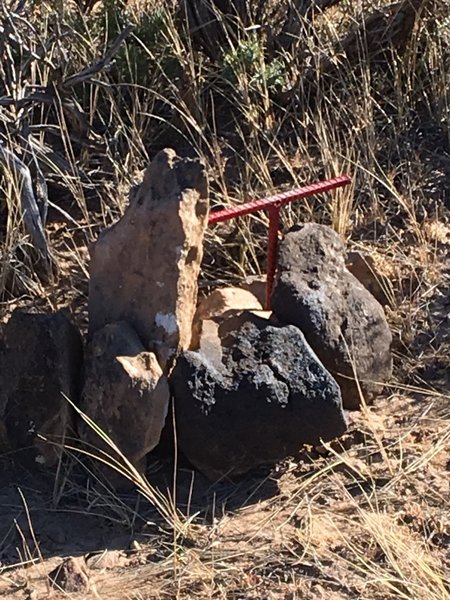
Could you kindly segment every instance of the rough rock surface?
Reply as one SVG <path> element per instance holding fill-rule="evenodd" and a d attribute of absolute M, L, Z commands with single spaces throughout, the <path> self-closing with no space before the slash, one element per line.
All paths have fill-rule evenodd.
<path fill-rule="evenodd" d="M 85 364 L 85 380 L 80 407 L 112 440 L 132 464 L 141 472 L 145 469 L 145 455 L 158 444 L 168 410 L 169 400 L 169 390 L 168 383 L 154 354 L 145 350 L 135 331 L 126 322 L 119 322 L 106 326 L 95 334 L 87 346 Z M 98 435 L 87 424 L 80 420 L 78 428 L 81 439 L 104 450 L 111 452 L 101 441 Z M 108 478 L 114 479 L 112 471 Z"/>
<path fill-rule="evenodd" d="M 342 434 L 346 427 L 338 385 L 321 364 L 306 342 L 302 333 L 295 326 L 277 327 L 269 325 L 267 320 L 244 312 L 235 324 L 240 324 L 237 330 L 229 331 L 230 323 L 225 320 L 226 331 L 221 332 L 223 344 L 223 362 L 214 364 L 205 354 L 190 351 L 183 353 L 178 359 L 171 377 L 171 382 L 175 398 L 177 437 L 180 449 L 191 463 L 211 479 L 242 474 L 258 465 L 275 461 L 298 451 L 303 444 L 317 444 L 322 440 L 329 440 Z"/>
<path fill-rule="evenodd" d="M 63 560 L 61 564 L 51 572 L 48 575 L 50 583 L 53 587 L 62 591 L 68 594 L 77 593 L 85 593 L 89 591 L 90 586 L 90 582 L 84 557 L 70 557 Z"/>
<path fill-rule="evenodd" d="M 122 567 L 126 565 L 128 561 L 126 555 L 123 551 L 117 550 L 105 550 L 99 554 L 95 554 L 86 560 L 86 564 L 89 569 L 96 570 L 106 570 L 115 569 L 118 567 Z"/>
<path fill-rule="evenodd" d="M 273 324 L 270 311 L 257 310 L 247 311 L 237 309 L 235 310 L 229 310 L 224 313 L 202 321 L 202 328 L 197 348 L 190 348 L 199 352 L 208 358 L 211 363 L 218 364 L 222 362 L 223 347 L 224 341 L 222 338 L 227 335 L 227 332 L 236 331 L 243 323 L 243 318 L 248 318 L 249 313 L 254 316 L 266 321 L 266 325 Z"/>
<path fill-rule="evenodd" d="M 391 346 L 392 338 L 382 307 L 364 286 L 345 267 L 345 246 L 338 234 L 328 227 L 309 223 L 301 229 L 288 232 L 280 247 L 277 278 L 272 298 L 272 306 L 274 313 L 281 323 L 297 325 L 303 332 L 306 339 L 325 366 L 337 380 L 341 388 L 344 408 L 355 409 L 360 405 L 361 399 L 354 373 L 353 364 L 366 401 L 370 401 L 381 388 L 380 382 L 384 382 L 391 376 L 392 368 Z"/>
<path fill-rule="evenodd" d="M 91 335 L 106 324 L 123 320 L 131 324 L 146 348 L 155 352 L 164 368 L 179 349 L 187 349 L 191 341 L 193 316 L 195 312 L 197 295 L 197 280 L 203 253 L 203 235 L 207 225 L 208 209 L 207 185 L 203 165 L 197 160 L 178 158 L 173 150 L 164 150 L 157 155 L 147 169 L 142 183 L 122 218 L 110 228 L 102 232 L 91 249 L 89 301 L 89 329 Z"/>
<path fill-rule="evenodd" d="M 15 311 L 4 328 L 4 344 L 0 378 L 0 415 L 4 420 L 9 444 L 14 449 L 28 449 L 19 455 L 27 460 L 34 461 L 38 464 L 52 466 L 60 456 L 60 447 L 40 441 L 36 436 L 40 434 L 52 442 L 61 442 L 73 425 L 73 416 L 71 408 L 65 397 L 76 403 L 78 403 L 80 370 L 82 359 L 82 344 L 80 335 L 77 329 L 63 313 L 37 314 Z"/>
<path fill-rule="evenodd" d="M 197 350 L 200 346 L 200 341 L 202 334 L 203 324 L 206 320 L 210 320 L 214 317 L 225 317 L 229 311 L 244 310 L 263 310 L 262 305 L 252 293 L 246 290 L 235 287 L 218 288 L 200 301 L 194 317 L 192 340 L 190 349 Z M 221 319 L 214 319 L 218 323 Z"/>

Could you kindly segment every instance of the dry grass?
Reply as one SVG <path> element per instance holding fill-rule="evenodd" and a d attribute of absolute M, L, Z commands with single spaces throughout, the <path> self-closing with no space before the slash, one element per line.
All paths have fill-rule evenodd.
<path fill-rule="evenodd" d="M 2 52 L 0 140 L 33 168 L 37 161 L 49 186 L 48 236 L 60 267 L 59 282 L 44 281 L 18 206 L 21 187 L 14 172 L 5 171 L 0 182 L 0 319 L 5 320 L 15 306 L 68 307 L 84 328 L 88 265 L 87 245 L 99 229 L 121 216 L 127 201 L 127 192 L 149 160 L 161 147 L 174 146 L 180 154 L 194 154 L 203 158 L 210 176 L 212 207 L 237 203 L 271 192 L 348 171 L 355 179 L 352 188 L 318 198 L 310 198 L 283 211 L 284 228 L 302 220 L 330 223 L 354 248 L 372 254 L 379 272 L 389 281 L 387 314 L 395 337 L 396 380 L 374 407 L 355 414 L 348 435 L 335 445 L 301 453 L 267 475 L 252 474 L 246 482 L 207 485 L 200 476 L 179 468 L 177 485 L 162 482 L 166 465 L 155 462 L 146 482 L 119 457 L 119 464 L 140 491 L 140 500 L 124 498 L 103 487 L 89 487 L 75 474 L 80 456 L 72 453 L 53 484 L 53 501 L 39 506 L 51 516 L 64 509 L 96 516 L 141 538 L 128 553 L 126 569 L 92 575 L 92 591 L 70 597 L 149 599 L 153 598 L 388 599 L 447 600 L 450 596 L 450 476 L 450 459 L 448 294 L 450 142 L 450 11 L 446 2 L 427 3 L 401 56 L 395 53 L 371 59 L 368 33 L 359 40 L 358 61 L 346 59 L 338 43 L 373 10 L 374 2 L 343 2 L 309 20 L 302 16 L 288 48 L 273 50 L 271 35 L 280 24 L 279 2 L 268 3 L 254 29 L 227 38 L 225 52 L 212 58 L 181 25 L 173 3 L 134 2 L 118 12 L 112 2 L 99 2 L 91 13 L 83 16 L 67 3 L 40 2 L 25 8 L 11 0 L 0 7 L 0 23 L 11 34 Z M 263 215 L 216 227 L 208 232 L 201 286 L 207 288 L 264 271 L 266 220 Z M 44 577 L 55 560 L 32 523 L 39 517 L 23 496 L 13 508 L 28 518 L 18 527 L 23 563 L 38 565 L 0 570 L 0 598 L 48 597 Z M 62 83 L 102 57 L 129 20 L 137 25 L 120 48 L 111 67 L 73 86 Z M 49 95 L 45 100 L 21 101 L 35 91 Z"/>
<path fill-rule="evenodd" d="M 191 505 L 179 504 L 186 517 L 184 533 L 171 541 L 171 532 L 163 528 L 142 534 L 138 545 L 129 552 L 126 566 L 114 571 L 92 571 L 90 592 L 70 597 L 145 599 L 154 598 L 292 598 L 433 599 L 445 600 L 450 597 L 448 573 L 450 558 L 448 543 L 450 538 L 449 503 L 450 420 L 442 411 L 449 399 L 438 394 L 413 397 L 404 393 L 384 399 L 374 408 L 355 415 L 350 432 L 337 444 L 314 451 L 306 451 L 279 466 L 277 470 L 266 476 L 255 474 L 240 484 L 221 483 L 205 493 L 198 474 L 193 474 Z M 37 566 L 3 572 L 0 589 L 13 599 L 25 589 L 44 593 L 45 575 L 55 563 L 54 559 L 41 560 L 30 536 L 22 533 L 23 546 L 28 538 L 30 546 L 23 554 Z M 119 507 L 121 499 L 104 495 L 109 504 L 104 513 Z M 139 511 L 144 515 L 147 509 L 142 505 Z M 90 511 L 102 509 L 93 505 Z M 180 495 L 184 488 L 180 480 Z"/>

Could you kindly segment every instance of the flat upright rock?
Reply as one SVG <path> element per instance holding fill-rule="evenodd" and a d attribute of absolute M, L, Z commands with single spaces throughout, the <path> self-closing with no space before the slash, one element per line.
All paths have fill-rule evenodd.
<path fill-rule="evenodd" d="M 138 336 L 131 326 L 123 321 L 106 326 L 94 334 L 86 349 L 85 370 L 85 381 L 82 394 L 81 408 L 112 440 L 126 457 L 141 473 L 145 470 L 145 455 L 158 444 L 167 413 L 169 402 L 169 390 L 168 383 L 154 354 L 145 350 Z M 78 432 L 82 440 L 111 454 L 111 450 L 102 442 L 97 434 L 84 421 L 79 420 Z M 108 475 L 115 485 L 116 480 L 112 472 Z"/>
<path fill-rule="evenodd" d="M 14 449 L 28 449 L 20 453 L 22 457 L 37 464 L 51 466 L 57 461 L 61 453 L 61 447 L 56 444 L 63 442 L 66 433 L 71 433 L 74 419 L 71 407 L 65 397 L 77 404 L 79 397 L 79 381 L 82 358 L 82 343 L 80 333 L 65 315 L 60 312 L 48 314 L 30 313 L 15 311 L 4 328 L 3 337 L 2 368 L 0 374 L 0 418 L 3 415 L 9 445 Z M 43 442 L 36 437 L 40 434 L 56 445 Z"/>
<path fill-rule="evenodd" d="M 303 444 L 318 444 L 341 435 L 346 428 L 338 385 L 322 365 L 306 342 L 300 330 L 293 326 L 279 327 L 268 325 L 268 321 L 250 313 L 243 313 L 239 318 L 237 331 L 229 331 L 229 322 L 223 333 L 223 361 L 220 365 L 214 364 L 204 354 L 190 351 L 179 356 L 171 376 L 171 383 L 174 395 L 177 435 L 180 449 L 194 466 L 211 479 L 242 474 L 259 465 L 272 462 L 297 452 Z"/>
<path fill-rule="evenodd" d="M 102 232 L 91 250 L 89 301 L 89 330 L 91 335 L 107 324 L 122 320 L 131 324 L 146 348 L 155 351 L 161 364 L 166 367 L 178 350 L 188 349 L 191 341 L 192 322 L 196 307 L 198 275 L 203 254 L 203 238 L 208 216 L 208 196 L 204 167 L 198 160 L 178 158 L 173 150 L 165 149 L 157 155 L 147 169 L 142 183 L 122 218 L 110 228 Z"/>
<path fill-rule="evenodd" d="M 281 323 L 297 325 L 303 332 L 306 339 L 324 365 L 333 375 L 340 384 L 344 408 L 353 409 L 360 407 L 361 398 L 354 372 L 355 370 L 365 400 L 370 401 L 382 389 L 382 383 L 390 378 L 392 371 L 391 343 L 392 337 L 382 307 L 370 293 L 345 267 L 345 246 L 338 234 L 328 227 L 315 224 L 307 224 L 302 229 L 289 232 L 281 244 L 278 261 L 278 272 L 272 299 L 273 312 Z"/>

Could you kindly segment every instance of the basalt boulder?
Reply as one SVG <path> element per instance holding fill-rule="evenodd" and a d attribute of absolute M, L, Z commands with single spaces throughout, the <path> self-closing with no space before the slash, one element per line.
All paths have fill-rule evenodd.
<path fill-rule="evenodd" d="M 381 391 L 383 384 L 392 374 L 391 342 L 392 337 L 382 306 L 345 266 L 345 244 L 337 233 L 328 227 L 316 224 L 309 224 L 298 230 L 293 230 L 286 235 L 280 246 L 277 277 L 272 297 L 272 306 L 274 314 L 281 323 L 294 325 L 301 329 L 307 341 L 324 365 L 332 374 L 340 385 L 344 407 L 350 409 L 359 408 L 362 395 L 368 403 Z"/>
<path fill-rule="evenodd" d="M 222 351 L 220 359 L 198 352 L 188 351 L 179 356 L 171 377 L 171 384 L 174 396 L 177 436 L 180 449 L 193 465 L 211 479 L 240 475 L 259 465 L 273 462 L 295 453 L 305 444 L 318 444 L 341 435 L 346 428 L 339 387 L 309 346 L 300 330 L 294 326 L 280 327 L 271 325 L 268 320 L 244 311 L 240 316 L 221 322 L 219 329 L 222 341 Z"/>
<path fill-rule="evenodd" d="M 74 416 L 68 399 L 75 403 L 79 401 L 79 384 L 83 350 L 80 332 L 62 312 L 47 314 L 15 311 L 4 328 L 0 378 L 0 418 L 3 416 L 8 444 L 13 450 L 20 450 L 17 456 L 32 464 L 50 466 L 56 463 L 61 454 L 62 444 L 67 436 L 73 435 Z"/>

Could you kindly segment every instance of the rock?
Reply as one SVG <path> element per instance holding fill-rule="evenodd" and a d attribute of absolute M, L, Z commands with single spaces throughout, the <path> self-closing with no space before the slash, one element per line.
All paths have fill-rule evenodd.
<path fill-rule="evenodd" d="M 238 331 L 231 331 L 229 321 L 222 322 L 220 334 L 222 339 L 223 363 L 214 365 L 204 354 L 188 351 L 179 356 L 171 376 L 171 383 L 175 401 L 177 437 L 180 449 L 191 463 L 211 479 L 242 474 L 259 465 L 272 462 L 297 452 L 303 444 L 316 444 L 340 436 L 346 428 L 338 385 L 322 365 L 306 342 L 300 330 L 293 326 L 277 327 L 268 324 L 267 320 L 247 312 L 237 319 Z"/>
<path fill-rule="evenodd" d="M 388 380 L 392 372 L 391 342 L 392 338 L 382 307 L 364 286 L 345 268 L 345 246 L 338 234 L 328 227 L 309 223 L 299 230 L 289 232 L 280 246 L 277 277 L 272 298 L 272 306 L 274 313 L 281 323 L 297 325 L 303 332 L 306 339 L 324 365 L 333 375 L 340 384 L 344 408 L 355 409 L 360 406 L 361 399 L 353 368 L 353 364 L 366 402 L 370 401 L 382 388 L 381 382 Z"/>
<path fill-rule="evenodd" d="M 250 292 L 255 296 L 264 308 L 266 304 L 267 275 L 255 275 L 246 277 L 240 285 L 241 288 Z"/>
<path fill-rule="evenodd" d="M 230 310 L 263 310 L 262 304 L 258 300 L 255 295 L 248 291 L 237 287 L 228 287 L 226 288 L 219 288 L 215 290 L 200 302 L 195 315 L 196 320 L 202 320 L 221 315 Z"/>
<path fill-rule="evenodd" d="M 61 443 L 73 427 L 73 412 L 66 398 L 77 404 L 79 397 L 79 382 L 82 357 L 82 341 L 78 330 L 63 313 L 37 314 L 15 311 L 4 328 L 4 346 L 2 364 L 0 375 L 0 410 L 3 409 L 5 426 L 10 446 L 14 449 L 28 449 L 20 454 L 27 461 L 33 461 L 37 464 L 50 466 L 56 463 L 61 453 Z M 56 444 L 50 444 L 37 438 L 38 433 Z"/>
<path fill-rule="evenodd" d="M 192 325 L 197 296 L 197 280 L 203 253 L 203 238 L 208 216 L 208 197 L 204 166 L 197 160 L 178 158 L 173 150 L 164 150 L 157 155 L 147 169 L 142 183 L 122 218 L 111 227 L 101 233 L 98 240 L 91 248 L 89 300 L 89 331 L 91 335 L 107 324 L 122 320 L 130 323 L 141 339 L 145 348 L 154 351 L 164 369 L 169 370 L 171 360 L 179 349 L 187 349 L 191 343 Z"/>
<path fill-rule="evenodd" d="M 190 349 L 197 350 L 200 346 L 200 340 L 202 335 L 203 321 L 210 320 L 214 317 L 219 317 L 223 318 L 229 311 L 244 310 L 263 310 L 262 305 L 254 295 L 248 291 L 234 287 L 228 287 L 215 290 L 200 302 L 194 316 L 192 340 Z M 215 323 L 219 323 L 221 319 L 215 319 Z M 207 326 L 212 329 L 212 322 Z"/>
<path fill-rule="evenodd" d="M 89 591 L 90 584 L 85 561 L 83 557 L 71 557 L 63 560 L 63 562 L 48 575 L 51 586 L 67 593 L 80 593 Z"/>
<path fill-rule="evenodd" d="M 24 590 L 23 600 L 39 600 L 39 595 L 36 589 L 31 588 L 27 586 Z"/>
<path fill-rule="evenodd" d="M 375 298 L 382 306 L 391 305 L 389 298 L 394 298 L 394 293 L 390 280 L 379 273 L 376 267 L 375 262 L 370 255 L 355 251 L 348 254 L 346 263 L 346 267 Z"/>
<path fill-rule="evenodd" d="M 222 344 L 219 335 L 219 329 L 220 319 L 215 319 L 213 318 L 204 320 L 201 324 L 201 330 L 200 335 L 197 330 L 194 335 L 195 345 L 194 343 L 192 349 L 200 352 L 207 357 L 212 364 L 221 364 L 222 360 Z M 198 334 L 200 339 L 196 340 L 197 336 Z"/>
<path fill-rule="evenodd" d="M 85 380 L 82 394 L 81 409 L 106 433 L 138 471 L 142 473 L 145 469 L 145 456 L 158 444 L 167 413 L 169 402 L 169 390 L 168 383 L 154 354 L 145 350 L 138 336 L 131 326 L 123 321 L 106 326 L 94 334 L 86 349 L 85 370 Z M 89 444 L 104 450 L 117 459 L 113 452 L 85 422 L 80 420 L 78 428 L 81 439 Z M 112 471 L 108 470 L 108 477 L 115 485 L 117 479 Z"/>
<path fill-rule="evenodd" d="M 223 339 L 228 332 L 234 331 L 240 327 L 243 323 L 243 317 L 248 318 L 250 314 L 266 321 L 266 325 L 270 325 L 271 316 L 271 312 L 261 310 L 249 311 L 245 311 L 237 310 L 229 310 L 222 314 L 202 321 L 202 329 L 198 346 L 195 350 L 207 357 L 210 362 L 215 365 L 220 365 L 222 362 L 222 347 L 224 343 Z"/>

